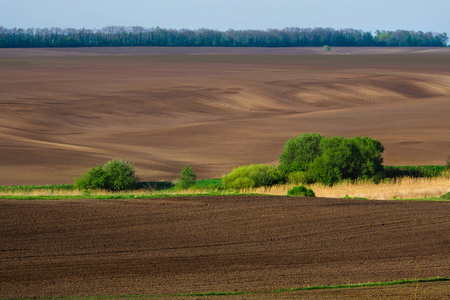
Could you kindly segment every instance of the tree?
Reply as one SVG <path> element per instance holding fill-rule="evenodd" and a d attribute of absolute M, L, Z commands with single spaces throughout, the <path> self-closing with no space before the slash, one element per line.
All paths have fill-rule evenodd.
<path fill-rule="evenodd" d="M 195 30 L 181 29 L 145 28 L 137 26 L 126 27 L 122 26 L 108 26 L 100 29 L 48 28 L 14 28 L 10 29 L 0 26 L 0 47 L 14 48 L 29 47 L 91 47 L 114 46 L 204 46 L 209 47 L 213 46 L 230 47 L 242 46 L 261 47 L 320 47 L 326 44 L 330 47 L 341 46 L 446 46 L 448 41 L 446 33 L 419 32 L 402 30 L 392 31 L 376 31 L 374 35 L 370 32 L 352 29 L 343 29 L 337 30 L 330 28 L 292 28 L 261 30 L 234 30 L 220 31 L 201 28 Z"/>
<path fill-rule="evenodd" d="M 134 166 L 131 163 L 123 161 L 119 159 L 114 159 L 107 162 L 103 167 L 103 168 L 107 175 L 107 189 L 116 191 L 123 190 L 129 190 L 134 188 L 138 180 L 135 174 Z"/>
<path fill-rule="evenodd" d="M 197 176 L 192 168 L 188 166 L 186 166 L 181 172 L 180 176 L 180 180 L 179 184 L 182 189 L 187 189 L 192 186 L 196 183 Z"/>
<path fill-rule="evenodd" d="M 119 159 L 114 159 L 109 161 L 102 166 L 96 166 L 79 177 L 80 178 L 75 179 L 75 187 L 82 190 L 89 190 L 104 189 L 116 191 L 133 189 L 138 181 L 133 165 L 131 163 L 123 161 Z"/>
<path fill-rule="evenodd" d="M 326 139 L 321 143 L 322 155 L 314 160 L 309 167 L 308 171 L 308 175 L 313 181 L 331 185 L 344 179 L 356 179 L 358 174 L 355 170 L 356 167 L 354 162 L 359 159 L 359 153 L 357 148 L 345 138 L 339 137 L 333 137 L 335 138 Z"/>
<path fill-rule="evenodd" d="M 345 179 L 349 179 L 353 180 L 358 178 L 365 179 L 380 176 L 383 170 L 382 162 L 383 162 L 381 155 L 384 150 L 384 148 L 380 142 L 367 137 L 363 138 L 359 137 L 347 139 L 342 137 L 324 138 L 320 144 L 321 156 L 315 159 L 309 166 L 308 172 L 308 177 L 315 181 L 330 185 L 341 181 Z"/>
<path fill-rule="evenodd" d="M 324 137 L 317 133 L 306 133 L 300 136 L 295 137 L 287 141 L 284 147 L 284 152 L 280 155 L 279 160 L 279 167 L 281 171 L 287 174 L 297 171 L 306 171 L 311 162 L 321 155 L 321 151 L 319 147 L 321 141 Z"/>
<path fill-rule="evenodd" d="M 75 187 L 81 190 L 90 190 L 105 189 L 107 184 L 107 176 L 102 166 L 98 165 L 81 175 L 79 178 L 76 178 L 74 183 Z"/>

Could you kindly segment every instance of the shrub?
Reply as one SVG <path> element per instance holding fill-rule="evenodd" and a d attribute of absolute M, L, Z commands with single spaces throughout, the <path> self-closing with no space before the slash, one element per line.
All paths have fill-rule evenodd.
<path fill-rule="evenodd" d="M 307 172 L 301 171 L 295 171 L 297 172 L 293 172 L 288 175 L 288 181 L 292 184 L 303 184 L 312 183 L 312 179 L 310 177 Z"/>
<path fill-rule="evenodd" d="M 331 51 L 331 47 L 327 45 L 324 45 L 321 50 L 324 51 Z"/>
<path fill-rule="evenodd" d="M 287 174 L 297 171 L 307 171 L 309 164 L 321 155 L 321 151 L 319 147 L 321 141 L 324 137 L 317 133 L 306 133 L 300 136 L 295 137 L 287 141 L 284 147 L 284 152 L 280 155 L 279 160 L 279 167 L 281 171 Z"/>
<path fill-rule="evenodd" d="M 308 172 L 308 176 L 315 182 L 319 182 L 323 183 L 327 185 L 333 185 L 334 183 L 342 181 L 343 177 L 341 170 L 338 164 L 335 163 L 332 157 L 328 155 L 325 155 L 318 158 L 312 163 Z"/>
<path fill-rule="evenodd" d="M 86 172 L 79 177 L 80 178 L 75 179 L 74 185 L 77 189 L 84 190 L 88 190 L 105 189 L 107 184 L 107 175 L 102 166 L 98 165 Z"/>
<path fill-rule="evenodd" d="M 85 190 L 106 189 L 116 191 L 134 189 L 138 180 L 134 168 L 131 163 L 123 161 L 119 159 L 114 159 L 109 161 L 102 166 L 96 166 L 76 179 L 75 180 L 75 185 L 78 189 Z"/>
<path fill-rule="evenodd" d="M 307 188 L 303 186 L 298 186 L 291 189 L 287 192 L 287 195 L 292 196 L 296 196 L 311 197 L 315 197 L 315 194 L 312 189 Z"/>
<path fill-rule="evenodd" d="M 445 175 L 446 166 L 433 165 L 423 166 L 418 165 L 416 166 L 384 166 L 383 172 L 384 176 L 389 178 L 402 177 L 435 177 Z"/>
<path fill-rule="evenodd" d="M 131 163 L 123 161 L 119 159 L 114 159 L 107 162 L 103 167 L 107 175 L 108 183 L 106 188 L 110 190 L 116 191 L 123 190 L 129 190 L 134 188 L 137 181 L 137 179 L 133 165 Z"/>
<path fill-rule="evenodd" d="M 383 172 L 383 161 L 382 154 L 384 151 L 384 146 L 377 140 L 366 137 L 362 138 L 360 137 L 356 137 L 350 140 L 357 146 L 360 153 L 360 160 L 357 167 L 358 173 L 358 178 L 366 179 L 372 177 L 380 177 Z"/>
<path fill-rule="evenodd" d="M 255 165 L 243 166 L 239 167 L 232 170 L 233 171 L 226 175 L 222 179 L 222 185 L 226 188 L 239 189 L 260 187 L 261 186 L 270 186 L 278 183 L 283 182 L 283 176 L 275 166 L 270 166 L 262 164 L 253 164 Z"/>
<path fill-rule="evenodd" d="M 375 140 L 365 137 L 363 138 L 359 137 L 347 139 L 342 137 L 335 137 L 322 139 L 319 147 L 322 154 L 318 157 L 309 165 L 308 172 L 308 176 L 314 181 L 323 183 L 329 185 L 339 182 L 345 179 L 353 180 L 358 178 L 365 179 L 375 177 L 377 178 L 381 176 L 383 170 L 381 153 L 384 151 L 382 144 Z"/>
<path fill-rule="evenodd" d="M 181 189 L 187 189 L 192 186 L 195 185 L 197 177 L 197 176 L 192 168 L 188 166 L 186 166 L 181 172 L 180 176 L 179 185 Z"/>
<path fill-rule="evenodd" d="M 446 200 L 450 200 L 450 192 L 449 192 L 445 194 L 440 197 L 442 199 Z"/>

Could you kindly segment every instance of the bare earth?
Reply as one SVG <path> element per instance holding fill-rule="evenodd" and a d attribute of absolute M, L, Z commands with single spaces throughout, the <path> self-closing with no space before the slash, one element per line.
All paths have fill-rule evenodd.
<path fill-rule="evenodd" d="M 0 200 L 0 298 L 52 296 L 77 296 L 138 294 L 142 295 L 220 291 L 261 291 L 312 285 L 325 285 L 450 276 L 450 242 L 448 236 L 450 228 L 450 211 L 448 202 L 408 202 L 264 196 L 220 196 L 214 197 L 191 197 L 162 199 L 27 201 Z M 353 289 L 355 290 L 306 291 L 273 295 L 268 297 L 319 297 L 327 295 L 334 299 L 344 295 L 360 298 L 358 295 L 403 295 L 411 300 L 416 292 L 416 285 L 397 287 Z M 433 296 L 449 295 L 449 283 L 420 284 L 419 295 Z M 242 298 L 256 298 L 257 295 L 248 295 Z"/>
<path fill-rule="evenodd" d="M 255 163 L 276 164 L 287 139 L 306 132 L 318 132 L 326 136 L 367 136 L 380 140 L 385 146 L 385 165 L 443 164 L 450 153 L 450 48 L 334 48 L 331 53 L 315 48 L 139 48 L 21 49 L 0 49 L 0 185 L 70 183 L 81 173 L 116 156 L 134 162 L 141 180 L 175 180 L 185 165 L 190 164 L 201 178 L 218 178 L 240 165 Z"/>

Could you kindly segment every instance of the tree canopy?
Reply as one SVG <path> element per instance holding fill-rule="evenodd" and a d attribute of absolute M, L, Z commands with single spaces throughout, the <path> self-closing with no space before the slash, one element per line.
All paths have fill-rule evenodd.
<path fill-rule="evenodd" d="M 374 33 L 349 28 L 336 30 L 331 28 L 300 28 L 292 27 L 283 29 L 253 30 L 232 30 L 222 31 L 204 28 L 194 30 L 186 29 L 174 30 L 176 29 L 147 28 L 136 26 L 129 27 L 119 26 L 109 26 L 101 29 L 49 28 L 7 28 L 0 26 L 0 48 L 53 47 L 101 47 L 124 46 L 176 46 L 190 47 L 194 46 L 201 47 L 321 47 L 326 44 L 331 47 L 338 46 L 377 46 L 400 47 L 408 46 L 435 47 L 447 46 L 448 40 L 447 33 L 439 33 L 405 30 L 388 31 L 378 30 Z"/>
<path fill-rule="evenodd" d="M 103 189 L 116 191 L 125 190 L 130 190 L 135 188 L 138 178 L 135 173 L 134 167 L 131 163 L 118 159 L 114 159 L 109 161 L 102 166 L 97 165 L 79 177 L 75 179 L 75 187 L 81 190 L 92 190 Z"/>
<path fill-rule="evenodd" d="M 345 179 L 349 179 L 353 180 L 358 178 L 362 179 L 375 178 L 381 176 L 383 171 L 383 161 L 382 154 L 384 150 L 383 146 L 379 141 L 366 137 L 358 137 L 352 138 L 336 137 L 326 138 L 316 133 L 307 133 L 300 136 L 288 140 L 284 147 L 284 151 L 280 156 L 280 162 L 279 167 L 288 178 L 293 181 L 303 181 L 320 182 L 331 185 Z"/>

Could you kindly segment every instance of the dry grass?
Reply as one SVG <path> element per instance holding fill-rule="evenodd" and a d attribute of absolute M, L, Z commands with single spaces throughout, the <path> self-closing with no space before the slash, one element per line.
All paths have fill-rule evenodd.
<path fill-rule="evenodd" d="M 392 182 L 387 182 L 376 184 L 372 182 L 367 182 L 361 181 L 353 183 L 348 181 L 331 187 L 320 184 L 305 185 L 313 190 L 317 197 L 342 198 L 345 197 L 355 197 L 386 200 L 395 199 L 411 199 L 431 197 L 439 197 L 444 194 L 450 192 L 450 178 L 446 176 L 431 178 L 411 178 L 407 177 L 398 179 Z M 286 195 L 288 190 L 295 185 L 288 184 L 286 185 L 267 187 L 262 187 L 249 190 L 243 190 L 240 192 L 249 193 L 254 193 L 280 195 Z"/>
<path fill-rule="evenodd" d="M 431 178 L 412 178 L 406 177 L 398 179 L 394 181 L 376 184 L 372 182 L 364 181 L 351 182 L 347 181 L 331 187 L 320 184 L 305 185 L 314 191 L 317 197 L 339 198 L 348 197 L 353 197 L 384 200 L 399 199 L 411 199 L 433 197 L 439 197 L 444 194 L 450 192 L 450 177 L 448 173 L 444 176 Z M 224 191 L 203 189 L 173 190 L 161 190 L 143 189 L 141 190 L 115 192 L 104 190 L 94 191 L 88 195 L 100 195 L 109 196 L 118 195 L 143 196 L 147 195 L 151 196 L 212 194 L 210 193 L 226 194 L 231 192 Z M 0 192 L 0 196 L 81 196 L 86 194 L 79 190 L 57 190 L 41 189 L 27 192 L 23 191 L 18 191 Z M 279 195 L 286 195 L 288 190 L 296 186 L 291 184 L 268 187 L 262 187 L 251 189 L 245 189 L 238 191 L 241 193 L 249 193 Z"/>

